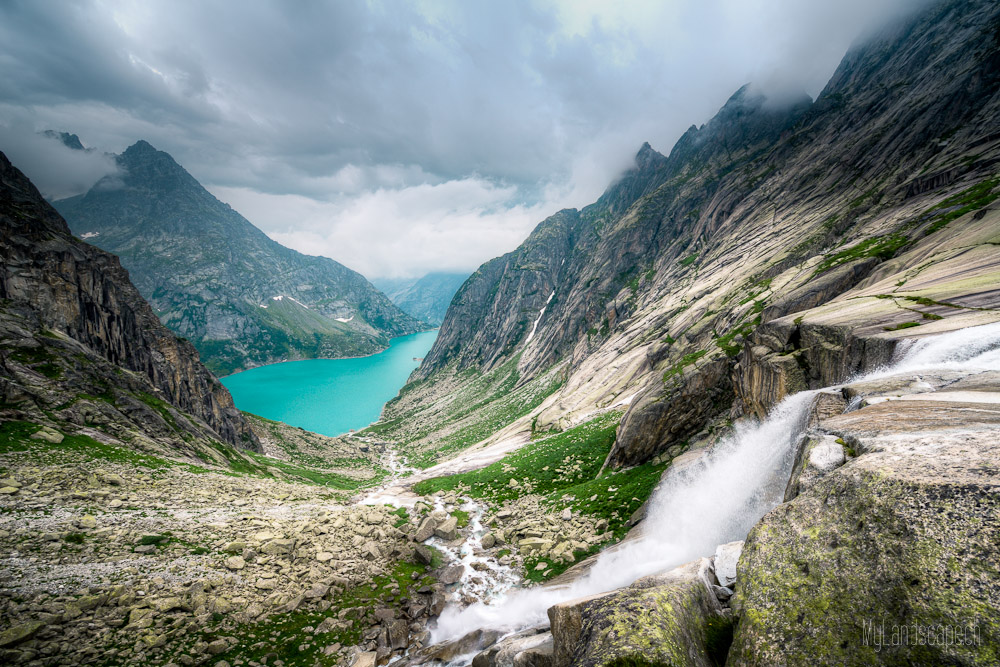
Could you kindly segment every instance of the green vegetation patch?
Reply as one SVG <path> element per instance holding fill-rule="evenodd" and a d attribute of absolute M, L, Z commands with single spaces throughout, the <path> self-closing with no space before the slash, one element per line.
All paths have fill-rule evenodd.
<path fill-rule="evenodd" d="M 894 256 L 898 250 L 908 244 L 909 240 L 905 235 L 898 233 L 888 235 L 873 237 L 864 240 L 849 248 L 827 257 L 818 265 L 813 275 L 819 275 L 832 268 L 857 259 L 875 257 L 886 260 Z"/>
<path fill-rule="evenodd" d="M 980 209 L 988 205 L 1000 197 L 1000 191 L 994 193 L 994 190 L 1000 182 L 1000 178 L 994 178 L 982 182 L 944 200 L 930 209 L 929 212 L 940 211 L 944 209 L 949 209 L 935 215 L 931 223 L 925 231 L 925 234 L 930 234 L 943 228 L 956 219 L 966 214 Z"/>
<path fill-rule="evenodd" d="M 921 323 L 917 322 L 909 321 L 892 326 L 883 327 L 885 331 L 893 331 L 906 329 L 915 327 L 920 326 Z"/>
<path fill-rule="evenodd" d="M 43 347 L 39 346 L 37 347 L 23 347 L 13 349 L 10 353 L 11 358 L 21 363 L 26 365 L 47 378 L 52 379 L 59 379 L 63 376 L 60 366 L 55 362 L 59 359 Z"/>
<path fill-rule="evenodd" d="M 22 421 L 12 421 L 0 424 L 0 453 L 25 452 L 32 452 L 40 464 L 68 462 L 79 459 L 125 463 L 150 469 L 160 469 L 170 467 L 180 467 L 190 472 L 205 473 L 207 469 L 185 463 L 181 463 L 150 455 L 142 454 L 129 449 L 102 443 L 88 436 L 67 434 L 61 443 L 55 444 L 42 440 L 31 440 L 30 435 L 41 429 L 40 425 Z"/>
<path fill-rule="evenodd" d="M 697 261 L 698 257 L 698 253 L 693 253 L 680 260 L 678 260 L 678 264 L 685 267 L 689 266 L 693 264 Z"/>
<path fill-rule="evenodd" d="M 397 412 L 392 409 L 396 399 L 386 407 L 387 420 L 368 427 L 362 433 L 394 440 L 403 445 L 426 437 L 453 424 L 462 424 L 434 442 L 431 448 L 414 452 L 408 458 L 408 463 L 419 468 L 427 468 L 451 454 L 462 450 L 488 437 L 514 421 L 528 414 L 561 386 L 564 380 L 561 374 L 547 371 L 524 385 L 517 386 L 520 376 L 517 365 L 521 355 L 517 355 L 507 362 L 483 375 L 472 369 L 458 374 L 466 380 L 455 392 L 445 411 L 421 420 L 424 426 L 416 429 L 411 425 L 416 420 L 414 414 Z M 403 387 L 401 395 L 415 391 L 423 382 Z M 414 412 L 420 411 L 419 405 Z"/>
<path fill-rule="evenodd" d="M 693 364 L 707 353 L 707 350 L 700 350 L 685 355 L 672 366 L 663 373 L 663 381 L 667 382 L 669 378 L 680 375 L 686 367 Z"/>
<path fill-rule="evenodd" d="M 485 468 L 455 475 L 433 478 L 419 482 L 414 487 L 415 492 L 426 496 L 439 491 L 458 491 L 471 497 L 487 499 L 497 504 L 532 493 L 545 494 L 562 490 L 595 478 L 614 442 L 616 429 L 622 413 L 617 411 L 608 413 L 561 433 L 538 440 Z M 517 485 L 511 485 L 512 478 Z"/>
<path fill-rule="evenodd" d="M 541 495 L 543 503 L 555 509 L 570 507 L 576 512 L 607 520 L 609 539 L 619 540 L 628 532 L 628 521 L 652 493 L 667 464 L 647 464 L 619 471 L 606 470 L 601 474 L 601 468 L 615 440 L 615 432 L 622 413 L 610 412 L 566 431 L 537 441 L 481 470 L 425 480 L 415 485 L 414 490 L 421 494 L 454 491 L 462 495 L 486 500 L 495 505 L 531 494 Z M 556 576 L 576 562 L 598 551 L 602 545 L 594 545 L 590 550 L 574 552 L 574 562 L 565 563 L 529 558 L 525 560 L 526 578 L 531 581 L 542 581 Z M 544 561 L 548 566 L 539 571 L 534 567 Z"/>

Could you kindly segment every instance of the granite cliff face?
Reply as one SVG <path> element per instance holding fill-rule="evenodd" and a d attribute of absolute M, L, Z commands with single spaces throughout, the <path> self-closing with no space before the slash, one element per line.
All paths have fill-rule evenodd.
<path fill-rule="evenodd" d="M 420 420 L 424 404 L 445 404 L 468 377 L 486 377 L 516 365 L 515 388 L 545 382 L 553 371 L 563 379 L 559 390 L 524 410 L 506 411 L 509 426 L 490 440 L 496 442 L 533 431 L 566 428 L 602 407 L 627 406 L 608 466 L 631 466 L 702 439 L 723 421 L 750 412 L 761 414 L 791 390 L 828 385 L 887 358 L 900 338 L 990 321 L 1000 300 L 988 283 L 999 275 L 990 206 L 997 196 L 1000 149 L 1000 10 L 989 2 L 942 2 L 910 16 L 850 50 L 815 103 L 804 97 L 776 104 L 746 85 L 705 126 L 689 128 L 666 157 L 643 145 L 632 168 L 592 206 L 559 212 L 539 225 L 519 249 L 485 264 L 458 290 L 436 343 L 406 392 L 386 409 L 386 418 Z M 434 446 L 435 436 L 423 429 L 417 446 Z"/>
<path fill-rule="evenodd" d="M 2 354 L 0 381 L 4 419 L 40 419 L 51 426 L 65 423 L 76 429 L 96 429 L 111 438 L 134 441 L 137 449 L 199 458 L 220 441 L 236 447 L 259 450 L 259 442 L 235 407 L 228 392 L 200 362 L 194 347 L 165 328 L 129 281 L 129 276 L 114 256 L 75 239 L 58 213 L 43 199 L 28 179 L 0 154 L 0 240 L 4 260 L 0 280 L 0 350 Z"/>
<path fill-rule="evenodd" d="M 416 332 L 425 326 L 399 309 L 361 275 L 330 259 L 303 255 L 274 242 L 233 209 L 216 199 L 168 155 L 141 140 L 117 157 L 122 175 L 104 178 L 86 194 L 54 203 L 76 235 L 120 257 L 137 287 L 166 326 L 193 343 L 210 369 L 221 374 L 279 360 L 372 354 L 388 346 L 388 337 Z"/>

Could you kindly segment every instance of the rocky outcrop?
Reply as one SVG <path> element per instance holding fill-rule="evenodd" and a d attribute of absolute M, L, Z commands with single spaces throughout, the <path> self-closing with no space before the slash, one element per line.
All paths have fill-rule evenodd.
<path fill-rule="evenodd" d="M 702 559 L 661 574 L 645 577 L 624 589 L 558 604 L 548 610 L 554 644 L 554 667 L 593 667 L 614 664 L 645 664 L 713 666 L 720 663 L 728 644 L 725 639 L 732 620 L 724 615 L 712 588 L 714 577 L 709 559 Z"/>
<path fill-rule="evenodd" d="M 786 396 L 799 391 L 833 385 L 861 372 L 889 364 L 898 340 L 883 337 L 860 335 L 858 326 L 831 326 L 797 322 L 789 316 L 763 324 L 755 330 L 745 345 L 734 373 L 736 395 L 752 412 L 763 418 L 770 408 Z"/>
<path fill-rule="evenodd" d="M 390 336 L 414 333 L 424 325 L 400 310 L 359 274 L 328 258 L 306 256 L 277 244 L 230 207 L 218 200 L 167 154 L 140 140 L 117 158 L 121 173 L 101 179 L 88 193 L 54 203 L 76 234 L 119 257 L 134 282 L 164 323 L 177 334 L 192 341 L 211 370 L 223 374 L 269 362 L 286 359 L 367 355 L 386 348 Z"/>
<path fill-rule="evenodd" d="M 506 637 L 473 658 L 471 667 L 553 667 L 553 636 L 542 628 L 533 628 Z"/>
<path fill-rule="evenodd" d="M 728 408 L 732 398 L 732 389 L 728 359 L 721 357 L 683 370 L 664 379 L 656 378 L 631 404 L 619 427 L 615 442 L 605 464 L 615 468 L 640 464 L 686 440 L 698 432 L 711 417 Z"/>
<path fill-rule="evenodd" d="M 211 436 L 235 446 L 259 450 L 259 442 L 235 407 L 228 392 L 200 362 L 194 347 L 165 328 L 129 281 L 117 258 L 73 238 L 61 217 L 44 200 L 28 179 L 0 154 L 0 249 L 4 258 L 0 286 L 4 358 L 0 372 L 0 384 L 5 407 L 14 407 L 23 402 L 43 406 L 61 393 L 108 394 L 116 386 L 153 395 L 146 403 L 165 402 L 211 430 Z M 134 410 L 143 412 L 143 404 L 133 396 Z"/>
<path fill-rule="evenodd" d="M 999 460 L 994 443 L 1000 420 L 1000 375 L 987 373 L 906 375 L 847 387 L 847 393 L 865 404 L 860 410 L 824 419 L 805 445 L 789 487 L 794 499 L 768 514 L 750 533 L 740 561 L 736 603 L 739 620 L 728 664 L 942 664 L 995 665 L 999 624 L 997 546 L 1000 542 Z"/>

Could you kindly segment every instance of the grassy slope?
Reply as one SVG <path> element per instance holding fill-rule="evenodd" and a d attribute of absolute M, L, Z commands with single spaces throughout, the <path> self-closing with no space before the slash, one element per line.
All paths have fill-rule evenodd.
<path fill-rule="evenodd" d="M 615 439 L 615 432 L 621 416 L 621 412 L 609 412 L 563 432 L 540 439 L 485 468 L 455 475 L 424 480 L 413 487 L 420 494 L 454 491 L 462 495 L 483 500 L 494 506 L 532 494 L 541 496 L 543 504 L 557 511 L 564 507 L 608 522 L 608 532 L 614 541 L 620 540 L 628 532 L 628 520 L 652 493 L 666 466 L 647 464 L 627 469 L 600 473 L 601 467 Z M 537 560 L 526 559 L 526 576 L 531 580 L 541 580 L 542 575 L 534 570 Z M 552 565 L 548 572 L 548 578 L 558 575 L 573 563 Z M 576 563 L 593 552 L 576 552 Z M 516 487 L 511 485 L 511 479 L 518 480 Z"/>
<path fill-rule="evenodd" d="M 446 372 L 432 380 L 409 383 L 401 390 L 400 395 L 386 406 L 381 420 L 361 433 L 395 441 L 399 450 L 413 467 L 426 468 L 487 438 L 516 420 L 528 414 L 561 386 L 564 380 L 558 369 L 554 368 L 519 387 L 518 356 L 485 374 L 472 369 L 457 373 Z M 447 392 L 438 391 L 434 383 L 449 384 Z"/>

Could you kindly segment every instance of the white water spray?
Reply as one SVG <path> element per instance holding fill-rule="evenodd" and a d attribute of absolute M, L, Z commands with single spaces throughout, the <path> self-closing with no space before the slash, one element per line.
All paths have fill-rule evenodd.
<path fill-rule="evenodd" d="M 1000 370 L 1000 322 L 962 329 L 940 335 L 918 339 L 901 341 L 890 365 L 861 376 L 854 381 L 865 381 L 893 375 L 900 375 L 930 371 L 966 371 Z"/>
<path fill-rule="evenodd" d="M 712 451 L 688 466 L 669 470 L 652 500 L 642 537 L 604 551 L 588 573 L 567 586 L 551 586 L 513 591 L 493 604 L 476 604 L 463 609 L 451 606 L 444 611 L 432 636 L 433 643 L 454 639 L 478 628 L 487 627 L 511 631 L 547 623 L 547 609 L 558 602 L 619 588 L 640 577 L 662 571 L 713 552 L 718 544 L 744 538 L 755 523 L 768 511 L 780 503 L 794 458 L 794 443 L 804 428 L 815 390 L 791 395 L 775 407 L 764 421 L 739 424 L 730 436 L 714 447 Z M 902 345 L 892 364 L 860 379 L 869 380 L 898 374 L 937 370 L 1000 370 L 1000 322 L 956 331 Z"/>
<path fill-rule="evenodd" d="M 652 502 L 643 537 L 606 552 L 595 564 L 589 573 L 566 587 L 545 587 L 514 591 L 498 605 L 474 605 L 462 610 L 449 606 L 442 615 L 432 638 L 435 642 L 456 638 L 477 627 L 489 627 L 513 630 L 547 622 L 546 609 L 555 603 L 624 586 L 642 576 L 654 573 L 713 552 L 718 544 L 742 538 L 763 514 L 780 501 L 794 457 L 793 441 L 806 417 L 813 392 L 803 392 L 787 399 L 776 407 L 765 422 L 739 424 L 733 434 L 701 459 L 686 467 L 670 470 Z"/>

